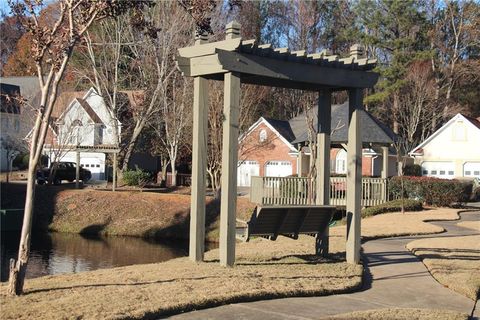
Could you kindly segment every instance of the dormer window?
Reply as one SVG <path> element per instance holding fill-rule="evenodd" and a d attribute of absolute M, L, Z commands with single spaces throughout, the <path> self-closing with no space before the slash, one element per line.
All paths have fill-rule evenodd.
<path fill-rule="evenodd" d="M 259 141 L 262 143 L 266 141 L 267 139 L 267 133 L 265 129 L 262 129 L 260 132 L 259 137 Z"/>

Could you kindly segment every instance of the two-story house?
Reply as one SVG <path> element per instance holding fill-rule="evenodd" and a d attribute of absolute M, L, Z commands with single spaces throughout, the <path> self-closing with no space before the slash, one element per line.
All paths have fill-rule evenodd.
<path fill-rule="evenodd" d="M 452 118 L 439 129 L 411 151 L 410 154 L 414 159 L 415 163 L 421 165 L 422 169 L 422 175 L 447 179 L 460 178 L 480 178 L 480 118 L 474 118 L 468 117 L 459 113 Z"/>
<path fill-rule="evenodd" d="M 45 143 L 44 154 L 48 156 L 50 162 L 76 162 L 76 154 L 80 150 L 80 165 L 92 172 L 92 180 L 104 180 L 106 177 L 106 156 L 105 149 L 118 147 L 120 134 L 122 129 L 122 125 L 107 105 L 102 97 L 98 95 L 94 88 L 90 88 L 87 92 L 66 92 L 60 95 L 59 99 L 55 105 L 52 115 L 52 119 Z M 71 99 L 68 104 L 65 102 Z"/>

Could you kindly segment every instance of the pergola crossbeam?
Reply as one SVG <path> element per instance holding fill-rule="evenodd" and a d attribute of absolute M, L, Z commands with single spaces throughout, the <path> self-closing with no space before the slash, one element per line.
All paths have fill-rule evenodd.
<path fill-rule="evenodd" d="M 349 69 L 328 67 L 316 64 L 298 63 L 293 61 L 274 59 L 267 57 L 257 55 L 217 49 L 215 54 L 197 57 L 188 59 L 189 63 L 184 59 L 179 59 L 179 66 L 186 76 L 205 76 L 229 72 L 237 72 L 264 78 L 265 82 L 279 80 L 303 83 L 313 85 L 318 87 L 323 86 L 342 88 L 348 87 L 359 88 L 372 87 L 378 79 L 378 74 L 375 73 Z M 246 77 L 244 83 L 249 83 Z M 291 55 L 285 55 L 286 58 Z"/>

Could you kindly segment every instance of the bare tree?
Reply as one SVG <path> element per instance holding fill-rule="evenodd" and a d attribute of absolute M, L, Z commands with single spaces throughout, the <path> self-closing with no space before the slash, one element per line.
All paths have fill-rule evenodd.
<path fill-rule="evenodd" d="M 480 32 L 478 26 L 480 23 L 480 5 L 472 1 L 448 1 L 443 5 L 436 1 L 430 1 L 429 13 L 432 27 L 429 32 L 430 46 L 433 53 L 431 60 L 431 67 L 435 81 L 435 86 L 434 91 L 436 104 L 443 108 L 441 116 L 445 119 L 451 116 L 451 102 L 452 92 L 457 83 L 460 76 L 459 71 L 459 65 L 462 59 L 465 59 L 472 50 L 480 48 Z M 432 125 L 436 130 L 437 122 L 437 117 L 434 116 Z"/>
<path fill-rule="evenodd" d="M 0 145 L 4 152 L 7 163 L 6 183 L 10 181 L 10 175 L 12 171 L 12 163 L 16 156 L 26 150 L 25 143 L 16 137 L 9 134 L 3 134 L 0 138 Z"/>
<path fill-rule="evenodd" d="M 29 252 L 35 183 L 35 175 L 37 166 L 41 157 L 53 107 L 57 97 L 58 87 L 76 44 L 91 25 L 96 21 L 125 12 L 128 8 L 133 7 L 139 10 L 145 5 L 145 1 L 106 1 L 62 0 L 58 1 L 58 13 L 55 17 L 54 23 L 50 25 L 41 24 L 39 18 L 39 12 L 43 5 L 43 1 L 24 0 L 20 1 L 8 1 L 14 15 L 20 20 L 26 31 L 32 35 L 31 52 L 36 67 L 41 95 L 34 127 L 33 127 L 30 144 L 30 152 L 24 217 L 19 248 L 19 255 L 16 261 L 12 259 L 10 265 L 10 275 L 8 293 L 17 295 L 22 293 Z"/>

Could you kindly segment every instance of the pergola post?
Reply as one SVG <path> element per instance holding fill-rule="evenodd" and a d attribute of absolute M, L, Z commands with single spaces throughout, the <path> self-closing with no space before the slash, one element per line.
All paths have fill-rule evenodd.
<path fill-rule="evenodd" d="M 298 177 L 302 177 L 303 175 L 303 164 L 304 154 L 302 150 L 302 146 L 300 145 L 298 145 L 298 150 L 297 167 L 297 172 Z"/>
<path fill-rule="evenodd" d="M 116 191 L 117 177 L 117 152 L 114 152 L 113 155 L 113 160 L 112 177 L 112 191 L 114 192 Z"/>
<path fill-rule="evenodd" d="M 229 72 L 224 74 L 224 107 L 223 111 L 224 115 L 223 128 L 222 153 L 221 200 L 220 229 L 220 264 L 223 266 L 233 266 L 235 259 L 236 206 L 237 198 L 237 182 L 238 148 L 239 117 L 240 97 L 240 76 L 235 73 Z M 235 20 L 226 25 L 226 39 L 240 38 L 240 26 Z"/>
<path fill-rule="evenodd" d="M 389 147 L 387 146 L 383 146 L 382 149 L 383 164 L 382 168 L 381 177 L 383 179 L 382 200 L 387 201 L 388 199 L 388 191 L 387 180 L 389 176 Z"/>
<path fill-rule="evenodd" d="M 383 146 L 382 149 L 383 164 L 382 168 L 381 177 L 383 179 L 387 179 L 389 175 L 389 150 L 388 146 Z"/>
<path fill-rule="evenodd" d="M 361 126 L 360 112 L 363 102 L 363 91 L 360 89 L 349 89 L 349 110 L 348 133 L 347 156 L 347 179 L 346 210 L 347 218 L 346 251 L 346 258 L 348 263 L 357 264 L 360 262 L 361 235 L 361 208 L 362 186 L 362 149 Z"/>
<path fill-rule="evenodd" d="M 205 201 L 206 191 L 206 184 L 205 177 L 207 160 L 208 116 L 208 80 L 202 77 L 194 77 L 193 123 L 192 160 L 191 204 L 190 215 L 189 259 L 193 261 L 203 261 L 204 257 L 205 229 L 205 217 L 206 205 Z M 206 35 L 201 35 L 197 34 L 195 44 L 199 45 L 207 41 Z"/>
<path fill-rule="evenodd" d="M 233 266 L 235 259 L 235 243 L 236 239 L 235 235 L 236 223 L 237 177 L 239 116 L 240 92 L 240 77 L 232 73 L 226 73 L 224 80 L 224 111 L 223 134 L 222 157 L 222 171 L 221 184 L 222 190 L 221 194 L 220 241 L 220 264 L 223 266 Z"/>
<path fill-rule="evenodd" d="M 317 175 L 316 178 L 316 205 L 328 205 L 330 198 L 330 145 L 331 123 L 331 90 L 323 90 L 319 92 L 318 105 L 317 152 L 317 157 L 315 166 Z M 325 257 L 328 253 L 329 239 L 329 228 L 328 226 L 322 234 L 317 235 L 316 244 L 316 253 Z"/>
<path fill-rule="evenodd" d="M 75 188 L 77 189 L 79 188 L 80 172 L 80 153 L 78 150 L 76 153 L 76 167 Z"/>

